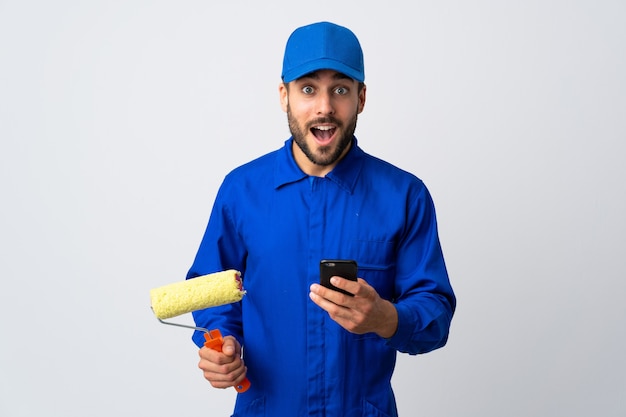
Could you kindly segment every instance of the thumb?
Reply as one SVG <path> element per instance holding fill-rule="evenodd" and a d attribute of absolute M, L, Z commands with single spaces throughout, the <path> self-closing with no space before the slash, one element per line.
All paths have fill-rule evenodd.
<path fill-rule="evenodd" d="M 226 337 L 222 346 L 222 351 L 225 355 L 229 356 L 233 356 L 235 354 L 236 350 L 235 342 L 233 338 L 232 337 L 228 337 L 227 339 Z"/>

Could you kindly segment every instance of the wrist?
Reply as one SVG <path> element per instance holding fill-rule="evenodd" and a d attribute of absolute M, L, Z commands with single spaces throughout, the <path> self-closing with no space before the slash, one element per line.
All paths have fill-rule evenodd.
<path fill-rule="evenodd" d="M 398 314 L 394 304 L 386 300 L 383 300 L 382 307 L 382 315 L 381 313 L 382 320 L 379 327 L 378 331 L 376 333 L 383 338 L 387 339 L 392 337 L 396 333 L 398 326 Z"/>

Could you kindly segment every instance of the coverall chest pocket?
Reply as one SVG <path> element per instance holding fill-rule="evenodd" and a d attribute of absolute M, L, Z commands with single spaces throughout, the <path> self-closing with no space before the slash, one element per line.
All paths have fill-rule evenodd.
<path fill-rule="evenodd" d="M 379 240 L 353 240 L 354 258 L 358 264 L 358 276 L 368 282 L 369 285 L 373 286 L 381 297 L 391 301 L 394 297 L 395 256 L 395 246 L 394 242 Z"/>

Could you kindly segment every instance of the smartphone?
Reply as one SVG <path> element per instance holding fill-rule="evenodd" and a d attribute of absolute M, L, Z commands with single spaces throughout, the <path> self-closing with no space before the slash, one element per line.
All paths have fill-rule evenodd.
<path fill-rule="evenodd" d="M 357 281 L 358 266 L 356 260 L 322 260 L 320 263 L 320 284 L 330 289 L 341 292 L 352 297 L 354 295 L 336 287 L 330 283 L 330 278 L 333 276 L 339 276 L 353 281 Z"/>

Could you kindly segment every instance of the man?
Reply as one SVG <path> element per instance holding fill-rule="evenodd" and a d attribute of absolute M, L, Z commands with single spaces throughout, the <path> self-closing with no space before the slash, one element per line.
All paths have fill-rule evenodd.
<path fill-rule="evenodd" d="M 296 29 L 287 41 L 279 90 L 281 106 L 286 113 L 292 135 L 281 148 L 229 172 L 219 190 L 209 222 L 188 278 L 228 269 L 240 270 L 247 294 L 240 303 L 194 312 L 197 326 L 220 329 L 226 335 L 222 353 L 201 347 L 199 365 L 210 384 L 221 389 L 235 385 L 247 377 L 252 384 L 249 390 L 237 396 L 234 416 L 329 416 L 398 415 L 390 383 L 398 351 L 419 355 L 444 346 L 457 300 L 450 285 L 438 237 L 434 207 L 427 189 L 417 177 L 363 152 L 354 135 L 358 115 L 363 110 L 366 98 L 362 49 L 357 38 L 349 29 L 322 21 Z M 332 284 L 354 295 L 350 296 L 319 285 L 319 264 L 322 259 L 355 259 L 358 263 L 359 280 L 355 282 L 334 276 Z M 198 331 L 193 338 L 200 347 L 205 339 Z"/>

